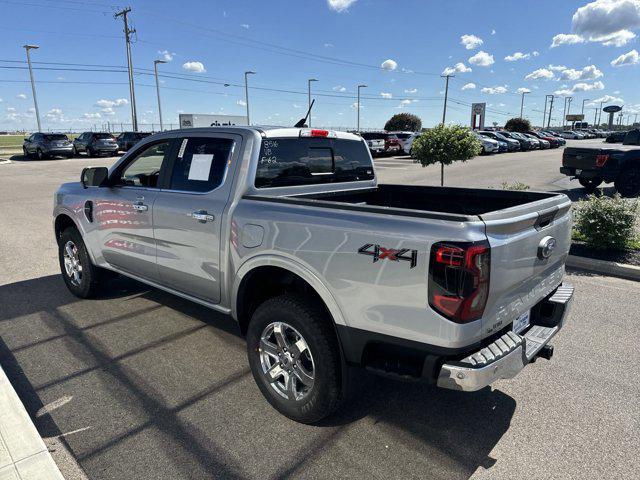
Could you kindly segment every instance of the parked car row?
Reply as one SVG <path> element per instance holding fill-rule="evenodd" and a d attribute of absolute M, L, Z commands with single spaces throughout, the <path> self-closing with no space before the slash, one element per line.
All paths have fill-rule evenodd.
<path fill-rule="evenodd" d="M 551 132 L 541 131 L 533 131 L 521 133 L 517 132 L 497 131 L 478 131 L 474 132 L 482 144 L 482 154 L 498 153 L 518 151 L 525 151 L 539 149 L 558 148 L 565 145 L 566 141 L 562 138 Z"/>
<path fill-rule="evenodd" d="M 378 132 L 362 132 L 358 134 L 366 141 L 372 156 L 403 154 L 401 153 L 409 154 L 410 150 L 410 146 L 414 137 L 419 134 L 412 132 L 393 132 L 382 131 Z"/>
<path fill-rule="evenodd" d="M 152 134 L 148 132 L 122 132 L 117 138 L 110 133 L 98 132 L 84 132 L 72 141 L 65 134 L 55 133 L 35 133 L 24 139 L 23 153 L 26 158 L 33 158 L 42 159 L 54 157 L 64 157 L 71 158 L 83 153 L 90 157 L 102 155 L 115 155 L 120 151 L 127 151 L 141 140 Z"/>

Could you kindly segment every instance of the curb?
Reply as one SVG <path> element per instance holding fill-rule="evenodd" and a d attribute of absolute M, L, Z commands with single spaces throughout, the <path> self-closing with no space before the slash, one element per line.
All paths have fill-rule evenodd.
<path fill-rule="evenodd" d="M 45 444 L 6 375 L 0 365 L 0 478 L 5 479 L 64 480 Z"/>
<path fill-rule="evenodd" d="M 12 161 L 8 159 L 0 158 L 0 165 L 7 164 L 11 164 L 12 162 Z"/>
<path fill-rule="evenodd" d="M 640 281 L 640 267 L 631 265 L 614 262 L 610 261 L 606 261 L 579 256 L 569 255 L 566 262 L 566 266 L 595 273 L 622 278 L 631 280 Z"/>

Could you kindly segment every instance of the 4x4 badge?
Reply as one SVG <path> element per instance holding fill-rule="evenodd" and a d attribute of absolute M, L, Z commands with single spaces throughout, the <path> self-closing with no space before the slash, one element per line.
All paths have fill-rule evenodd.
<path fill-rule="evenodd" d="M 373 257 L 373 263 L 385 259 L 393 261 L 405 261 L 410 262 L 410 268 L 414 268 L 417 264 L 417 259 L 418 251 L 410 249 L 389 249 L 376 244 L 366 244 L 358 249 L 358 254 L 368 255 Z"/>

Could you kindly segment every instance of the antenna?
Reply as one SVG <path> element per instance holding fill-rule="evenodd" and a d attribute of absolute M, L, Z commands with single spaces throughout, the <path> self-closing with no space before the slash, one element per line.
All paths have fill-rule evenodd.
<path fill-rule="evenodd" d="M 306 122 L 309 117 L 310 114 L 313 106 L 315 102 L 315 99 L 313 99 L 310 104 L 307 112 L 305 117 L 298 121 L 294 126 L 295 128 L 299 128 L 306 127 Z"/>

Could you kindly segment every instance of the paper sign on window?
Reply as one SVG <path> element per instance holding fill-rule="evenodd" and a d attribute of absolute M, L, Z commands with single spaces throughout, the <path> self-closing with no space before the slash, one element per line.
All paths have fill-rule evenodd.
<path fill-rule="evenodd" d="M 211 167 L 213 161 L 214 155 L 212 154 L 193 154 L 191 162 L 188 176 L 188 180 L 208 181 Z"/>

